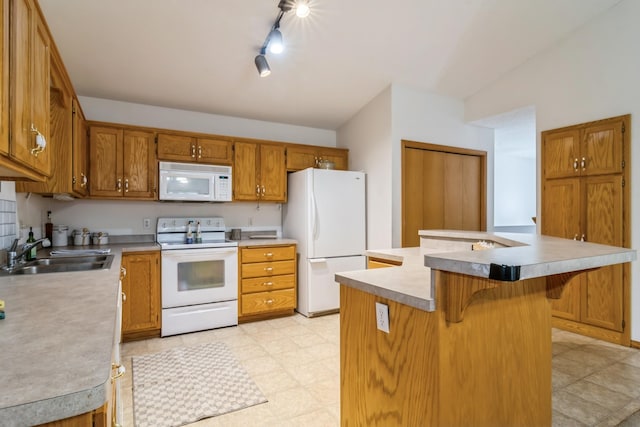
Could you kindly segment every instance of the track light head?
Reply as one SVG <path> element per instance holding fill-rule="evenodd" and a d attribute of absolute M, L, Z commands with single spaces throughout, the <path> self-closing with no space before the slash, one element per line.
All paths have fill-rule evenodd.
<path fill-rule="evenodd" d="M 296 5 L 296 15 L 301 18 L 307 17 L 310 13 L 310 9 L 308 4 L 308 0 L 297 0 Z"/>
<path fill-rule="evenodd" d="M 284 49 L 282 33 L 276 28 L 271 31 L 268 37 L 268 43 L 270 52 L 276 54 L 282 53 Z"/>
<path fill-rule="evenodd" d="M 255 57 L 255 64 L 260 76 L 260 77 L 264 77 L 268 76 L 271 72 L 271 71 L 263 51 L 261 51 L 261 53 Z"/>

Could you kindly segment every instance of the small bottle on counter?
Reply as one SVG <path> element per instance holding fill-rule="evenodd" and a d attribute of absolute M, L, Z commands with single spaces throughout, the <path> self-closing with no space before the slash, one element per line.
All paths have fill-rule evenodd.
<path fill-rule="evenodd" d="M 202 237 L 201 232 L 200 221 L 197 221 L 196 226 L 196 230 L 195 243 L 202 243 Z"/>
<path fill-rule="evenodd" d="M 37 247 L 33 246 L 28 252 L 26 255 L 26 259 L 28 260 L 32 260 L 36 259 L 37 253 Z M 29 231 L 27 240 L 26 241 L 27 245 L 35 242 L 34 234 L 32 228 L 31 226 Z"/>
<path fill-rule="evenodd" d="M 51 241 L 53 240 L 53 225 L 51 221 L 51 211 L 47 211 L 47 221 L 45 224 L 45 237 Z"/>
<path fill-rule="evenodd" d="M 193 221 L 189 221 L 187 227 L 186 243 L 188 244 L 192 244 L 193 242 L 193 238 L 192 225 Z"/>

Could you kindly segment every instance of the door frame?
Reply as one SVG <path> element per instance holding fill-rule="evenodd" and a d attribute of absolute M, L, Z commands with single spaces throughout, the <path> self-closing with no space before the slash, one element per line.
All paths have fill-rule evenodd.
<path fill-rule="evenodd" d="M 402 247 L 405 247 L 405 226 L 406 220 L 405 215 L 407 211 L 405 208 L 407 202 L 405 191 L 406 185 L 405 181 L 406 153 L 406 149 L 416 149 L 453 154 L 475 156 L 480 158 L 481 175 L 480 216 L 481 231 L 486 231 L 487 224 L 486 219 L 487 215 L 486 210 L 487 202 L 486 198 L 487 192 L 487 152 L 485 151 L 442 145 L 413 141 L 403 139 L 401 142 L 401 212 L 402 225 L 401 227 Z"/>

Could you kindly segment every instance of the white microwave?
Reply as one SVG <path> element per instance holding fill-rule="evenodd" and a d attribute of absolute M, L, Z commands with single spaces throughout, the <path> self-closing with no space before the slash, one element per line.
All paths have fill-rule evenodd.
<path fill-rule="evenodd" d="M 232 201 L 232 168 L 228 166 L 167 162 L 159 162 L 159 200 L 217 202 Z"/>

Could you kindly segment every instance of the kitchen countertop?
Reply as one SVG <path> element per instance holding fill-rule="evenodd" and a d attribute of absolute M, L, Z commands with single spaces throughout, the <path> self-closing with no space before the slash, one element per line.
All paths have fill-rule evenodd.
<path fill-rule="evenodd" d="M 57 247 L 51 249 L 82 249 L 111 248 L 114 259 L 110 269 L 79 272 L 16 276 L 4 276 L 0 278 L 0 298 L 5 301 L 6 318 L 0 321 L 0 357 L 3 374 L 0 389 L 0 418 L 2 426 L 27 426 L 65 418 L 87 412 L 100 407 L 108 400 L 111 387 L 110 378 L 118 299 L 118 285 L 122 252 L 160 249 L 155 243 L 128 243 L 108 246 Z M 40 251 L 38 256 L 47 255 L 47 251 Z"/>
<path fill-rule="evenodd" d="M 636 260 L 635 250 L 531 234 L 475 232 L 444 230 L 419 231 L 422 247 L 370 250 L 365 251 L 367 256 L 403 262 L 402 266 L 340 273 L 336 275 L 336 282 L 388 299 L 427 311 L 435 311 L 436 299 L 431 281 L 431 268 L 474 276 L 489 278 L 490 264 L 520 266 L 520 280 L 582 270 Z M 487 250 L 471 251 L 471 244 L 480 241 L 492 242 L 497 247 Z"/>

